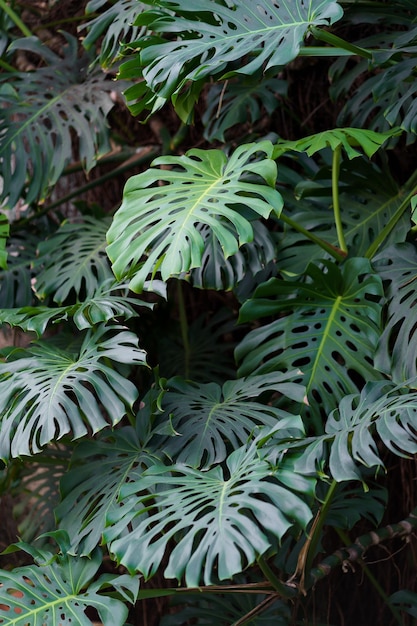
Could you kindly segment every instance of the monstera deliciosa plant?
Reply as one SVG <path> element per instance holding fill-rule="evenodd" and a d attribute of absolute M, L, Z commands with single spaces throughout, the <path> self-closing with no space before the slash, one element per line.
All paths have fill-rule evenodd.
<path fill-rule="evenodd" d="M 0 321 L 3 329 L 0 368 L 0 487 L 2 514 L 16 528 L 2 557 L 0 575 L 0 625 L 112 624 L 319 624 L 364 623 L 405 624 L 417 615 L 413 537 L 417 524 L 417 502 L 413 488 L 417 442 L 417 289 L 415 136 L 417 132 L 417 12 L 414 1 L 258 0 L 132 0 L 34 3 L 0 0 Z M 384 559 L 393 562 L 399 550 L 405 574 L 390 584 L 364 561 L 365 553 L 384 542 Z M 347 604 L 362 604 L 360 587 L 364 577 L 379 613 L 350 613 Z M 340 580 L 341 570 L 351 570 L 345 602 L 321 579 Z M 156 598 L 160 599 L 152 616 L 145 609 Z"/>

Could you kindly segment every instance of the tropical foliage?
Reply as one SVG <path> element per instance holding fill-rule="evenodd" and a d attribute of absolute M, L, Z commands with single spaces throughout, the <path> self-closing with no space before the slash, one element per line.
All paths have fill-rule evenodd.
<path fill-rule="evenodd" d="M 417 9 L 411 1 L 380 2 L 321 0 L 270 1 L 218 0 L 132 0 L 31 3 L 0 0 L 0 459 L 0 501 L 12 531 L 0 558 L 0 625 L 117 624 L 292 625 L 358 623 L 411 624 L 417 613 L 413 535 L 417 526 L 417 502 L 413 490 L 417 441 L 417 394 L 416 107 Z M 384 574 L 363 559 L 384 543 L 384 556 L 401 575 L 386 589 Z M 349 599 L 331 588 L 355 562 L 361 571 L 349 576 Z M 369 593 L 376 608 L 367 612 Z"/>

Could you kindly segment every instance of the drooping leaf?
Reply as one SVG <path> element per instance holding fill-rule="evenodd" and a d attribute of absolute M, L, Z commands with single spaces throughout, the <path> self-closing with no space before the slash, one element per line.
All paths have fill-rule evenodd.
<path fill-rule="evenodd" d="M 417 253 L 414 245 L 403 242 L 390 247 L 379 254 L 374 261 L 374 266 L 386 286 L 387 302 L 387 320 L 375 354 L 375 364 L 378 369 L 391 377 L 394 382 L 399 383 L 417 377 L 417 334 L 415 314 L 415 307 L 417 303 Z"/>
<path fill-rule="evenodd" d="M 26 349 L 12 354 L 9 361 L 0 364 L 0 455 L 2 459 L 37 453 L 48 443 L 70 433 L 74 439 L 84 436 L 89 432 L 95 433 L 109 425 L 117 423 L 136 400 L 138 392 L 135 386 L 107 362 L 127 363 L 145 366 L 145 353 L 138 348 L 136 336 L 119 326 L 109 327 L 100 326 L 86 333 L 79 355 L 58 349 L 49 341 L 36 342 Z"/>
<path fill-rule="evenodd" d="M 283 79 L 269 78 L 262 80 L 262 76 L 256 75 L 249 77 L 243 77 L 237 82 L 232 81 L 223 85 L 219 83 L 214 84 L 210 89 L 207 96 L 208 105 L 202 117 L 202 121 L 205 127 L 204 137 L 210 141 L 217 139 L 224 142 L 226 132 L 237 124 L 254 123 L 261 117 L 263 107 L 270 116 L 279 105 L 278 96 L 286 96 L 287 84 Z"/>
<path fill-rule="evenodd" d="M 276 158 L 289 151 L 304 152 L 309 156 L 328 147 L 333 151 L 342 146 L 350 160 L 361 155 L 357 148 L 361 148 L 369 158 L 373 156 L 387 140 L 393 136 L 402 133 L 398 128 L 384 133 L 379 133 L 368 129 L 352 128 L 338 128 L 320 132 L 320 133 L 294 141 L 287 141 L 283 140 L 278 142 L 275 147 L 274 156 Z"/>
<path fill-rule="evenodd" d="M 253 240 L 242 245 L 236 253 L 226 258 L 223 252 L 221 245 L 214 232 L 208 224 L 195 225 L 204 241 L 204 249 L 201 260 L 201 266 L 190 271 L 188 275 L 181 276 L 190 282 L 194 287 L 207 289 L 226 290 L 232 290 L 249 274 L 254 275 L 259 272 L 274 259 L 276 252 L 274 242 L 270 232 L 261 222 L 256 220 L 251 222 L 253 233 Z M 224 227 L 229 229 L 233 233 L 233 226 L 224 222 Z"/>
<path fill-rule="evenodd" d="M 281 195 L 274 188 L 276 177 L 276 163 L 270 159 L 273 147 L 269 141 L 239 146 L 229 158 L 220 150 L 190 150 L 186 155 L 179 157 L 162 157 L 155 160 L 154 165 L 181 167 L 180 170 L 151 168 L 145 172 L 131 178 L 126 185 L 123 204 L 116 213 L 108 234 L 108 254 L 113 264 L 113 270 L 117 278 L 131 277 L 130 289 L 141 292 L 146 279 L 158 269 L 164 280 L 201 266 L 205 242 L 196 227 L 197 223 L 209 226 L 221 246 L 226 258 L 238 252 L 239 246 L 253 240 L 253 230 L 250 221 L 241 215 L 239 208 L 243 202 L 256 214 L 266 217 L 273 211 L 279 216 L 282 205 Z M 243 175 L 256 174 L 260 179 L 259 183 L 242 181 Z M 153 186 L 159 182 L 167 183 L 162 186 Z M 255 156 L 266 156 L 254 161 Z M 141 263 L 145 254 L 147 259 Z"/>
<path fill-rule="evenodd" d="M 347 260 L 341 269 L 333 263 L 323 261 L 321 270 L 317 265 L 310 264 L 306 272 L 307 281 L 285 281 L 273 278 L 258 288 L 252 299 L 243 304 L 240 317 L 242 322 L 273 315 L 275 320 L 250 332 L 237 347 L 236 356 L 240 364 L 239 375 L 258 374 L 271 371 L 299 368 L 302 372 L 314 425 L 320 432 L 322 418 L 332 410 L 344 395 L 357 391 L 368 380 L 376 380 L 382 376 L 373 367 L 372 354 L 380 334 L 381 305 L 376 301 L 383 296 L 381 279 L 373 273 L 368 260 L 358 258 Z"/>
<path fill-rule="evenodd" d="M 386 381 L 378 381 L 371 383 L 367 383 L 360 394 L 352 394 L 342 397 L 339 407 L 331 412 L 325 426 L 325 434 L 318 437 L 307 439 L 302 443 L 303 454 L 299 456 L 295 466 L 298 472 L 315 473 L 318 466 L 322 464 L 324 459 L 328 458 L 328 470 L 332 478 L 338 482 L 353 480 L 365 481 L 366 479 L 361 467 L 384 468 L 384 462 L 377 444 L 379 440 L 396 456 L 408 456 L 417 453 L 417 395 L 415 391 L 409 392 Z"/>
<path fill-rule="evenodd" d="M 176 463 L 183 463 L 192 467 L 206 469 L 223 461 L 227 456 L 229 446 L 233 449 L 245 444 L 258 425 L 273 427 L 279 420 L 283 430 L 288 421 L 289 430 L 297 427 L 297 417 L 282 410 L 262 402 L 257 398 L 264 393 L 278 393 L 302 403 L 305 391 L 301 385 L 294 384 L 290 381 L 297 373 L 282 374 L 273 373 L 260 376 L 254 376 L 224 383 L 223 387 L 214 383 L 196 384 L 177 379 L 168 382 L 168 389 L 160 405 L 164 412 L 160 419 L 158 432 L 172 435 L 162 448 Z"/>
<path fill-rule="evenodd" d="M 124 486 L 121 491 L 123 506 L 118 509 L 118 516 L 110 518 L 111 525 L 105 532 L 105 539 L 118 560 L 132 572 L 139 571 L 149 578 L 160 565 L 169 543 L 174 537 L 176 543 L 169 555 L 165 577 L 181 579 L 184 575 L 187 586 L 198 586 L 202 578 L 207 585 L 214 579 L 226 579 L 241 571 L 269 548 L 271 541 L 268 535 L 279 539 L 294 524 L 304 527 L 311 517 L 310 509 L 301 498 L 280 482 L 279 468 L 275 471 L 256 454 L 256 444 L 238 449 L 228 456 L 226 470 L 219 467 L 203 472 L 179 464 L 168 467 L 157 464 Z M 130 522 L 133 530 L 127 532 Z"/>
<path fill-rule="evenodd" d="M 11 209 L 22 196 L 28 204 L 44 198 L 50 186 L 56 182 L 73 156 L 73 132 L 78 137 L 78 158 L 88 171 L 95 164 L 97 157 L 110 150 L 106 118 L 113 105 L 110 92 L 116 88 L 114 82 L 110 82 L 99 68 L 89 70 L 89 57 L 78 58 L 77 40 L 67 34 L 67 45 L 63 48 L 65 57 L 59 57 L 38 39 L 27 37 L 12 44 L 13 50 L 22 49 L 38 56 L 48 64 L 29 72 L 2 73 L 0 77 L 0 103 L 2 114 L 0 121 L 0 175 L 4 184 L 0 199 L 6 201 Z"/>
<path fill-rule="evenodd" d="M 229 71 L 228 75 L 239 73 L 250 75 L 264 68 L 275 68 L 286 64 L 295 58 L 310 26 L 329 25 L 342 17 L 342 6 L 332 0 L 304 0 L 293 5 L 261 0 L 253 7 L 243 0 L 235 0 L 233 5 L 205 0 L 201 0 L 197 8 L 193 0 L 158 0 L 159 10 L 146 12 L 139 16 L 137 23 L 147 25 L 156 34 L 136 42 L 141 47 L 140 64 L 143 69 L 143 76 L 149 91 L 164 99 L 178 94 L 188 81 L 202 84 L 209 76 L 218 75 Z"/>
<path fill-rule="evenodd" d="M 81 29 L 88 28 L 88 35 L 83 39 L 83 45 L 86 50 L 90 50 L 99 39 L 103 35 L 100 45 L 99 61 L 102 67 L 106 67 L 112 65 L 117 59 L 119 55 L 121 47 L 125 41 L 131 41 L 144 34 L 144 28 L 140 29 L 134 25 L 135 20 L 138 14 L 145 9 L 145 5 L 137 0 L 118 0 L 107 8 L 99 15 L 82 26 Z M 86 7 L 86 15 L 99 12 L 103 6 L 107 4 L 107 0 L 90 0 Z"/>
<path fill-rule="evenodd" d="M 117 501 L 121 487 L 127 482 L 136 467 L 148 467 L 153 461 L 153 455 L 140 442 L 134 430 L 128 426 L 96 440 L 81 442 L 73 455 L 70 471 L 66 473 L 61 482 L 62 501 L 56 509 L 56 514 L 59 527 L 67 531 L 71 539 L 71 551 L 80 554 L 89 555 L 95 547 L 101 543 L 107 517 L 119 505 Z"/>
<path fill-rule="evenodd" d="M 88 558 L 62 556 L 51 563 L 21 567 L 12 571 L 0 570 L 0 625 L 5 626 L 31 626 L 71 624 L 75 626 L 92 626 L 93 622 L 86 614 L 87 607 L 95 608 L 104 626 L 124 626 L 128 613 L 128 608 L 121 598 L 101 593 L 102 588 L 113 587 L 113 591 L 125 586 L 132 600 L 137 593 L 133 580 L 126 576 L 102 577 L 95 581 L 93 579 L 101 564 L 101 551 L 98 549 Z"/>
<path fill-rule="evenodd" d="M 39 267 L 35 285 L 37 294 L 40 299 L 44 299 L 51 294 L 54 301 L 61 304 L 67 299 L 72 290 L 77 297 L 92 297 L 103 282 L 111 278 L 112 274 L 105 251 L 106 243 L 106 233 L 110 223 L 109 218 L 97 219 L 86 215 L 82 223 L 75 223 L 65 222 L 56 233 L 39 245 L 39 255 L 34 267 Z"/>

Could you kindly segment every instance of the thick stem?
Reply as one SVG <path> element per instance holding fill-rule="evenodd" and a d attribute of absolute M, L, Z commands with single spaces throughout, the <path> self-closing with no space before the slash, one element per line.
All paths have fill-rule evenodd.
<path fill-rule="evenodd" d="M 177 284 L 177 289 L 178 303 L 180 323 L 181 334 L 184 351 L 184 375 L 185 379 L 188 379 L 190 375 L 190 357 L 191 353 L 189 340 L 188 329 L 188 323 L 182 285 L 182 281 L 178 279 Z"/>
<path fill-rule="evenodd" d="M 332 168 L 332 189 L 333 209 L 340 250 L 341 249 L 346 255 L 348 251 L 344 234 L 340 208 L 339 191 L 339 180 L 341 156 L 341 152 L 342 146 L 340 145 L 335 148 L 333 153 Z"/>
<path fill-rule="evenodd" d="M 345 252 L 340 249 L 335 247 L 324 240 L 318 237 L 313 233 L 312 233 L 287 216 L 282 212 L 279 219 L 318 245 L 335 259 L 340 262 L 344 260 L 346 256 L 346 252 Z"/>

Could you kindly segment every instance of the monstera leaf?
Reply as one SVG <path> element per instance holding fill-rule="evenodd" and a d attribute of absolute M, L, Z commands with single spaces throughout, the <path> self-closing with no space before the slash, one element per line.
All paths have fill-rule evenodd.
<path fill-rule="evenodd" d="M 136 336 L 121 327 L 107 327 L 102 326 L 86 333 L 79 355 L 58 349 L 50 342 L 36 342 L 27 349 L 12 353 L 10 361 L 0 364 L 0 457 L 4 458 L 35 454 L 48 443 L 71 432 L 73 438 L 79 438 L 90 432 L 97 432 L 110 424 L 117 423 L 131 407 L 137 396 L 136 387 L 107 362 L 127 363 L 145 366 L 144 352 L 138 348 Z"/>
<path fill-rule="evenodd" d="M 201 260 L 201 266 L 190 271 L 188 275 L 183 275 L 182 278 L 186 279 L 195 287 L 207 289 L 226 290 L 231 290 L 249 274 L 253 276 L 259 272 L 274 259 L 276 253 L 275 246 L 271 233 L 260 221 L 252 221 L 251 225 L 253 230 L 253 240 L 241 246 L 237 252 L 226 259 L 221 246 L 214 232 L 208 224 L 195 225 L 204 241 L 204 249 Z M 226 223 L 223 225 L 233 233 L 233 226 Z"/>
<path fill-rule="evenodd" d="M 105 253 L 106 241 L 106 233 L 110 223 L 109 218 L 97 219 L 86 216 L 82 223 L 75 223 L 65 222 L 58 231 L 47 240 L 39 245 L 39 254 L 35 266 L 38 270 L 36 281 L 36 293 L 41 300 L 52 294 L 54 301 L 60 304 L 66 300 L 73 289 L 76 296 L 82 295 L 89 297 L 94 295 L 100 284 L 113 276 Z"/>
<path fill-rule="evenodd" d="M 406 243 L 399 243 L 386 249 L 375 258 L 374 266 L 386 285 L 388 303 L 387 308 L 387 320 L 376 351 L 375 364 L 380 371 L 390 375 L 395 382 L 399 383 L 417 377 L 417 335 L 415 321 L 415 308 L 417 301 L 417 253 L 414 245 Z"/>
<path fill-rule="evenodd" d="M 44 563 L 18 568 L 11 572 L 0 569 L 0 623 L 5 626 L 31 626 L 71 624 L 75 626 L 92 626 L 94 622 L 86 614 L 88 607 L 96 609 L 104 626 L 124 626 L 128 612 L 128 608 L 124 601 L 134 602 L 138 592 L 138 579 L 134 580 L 127 575 L 115 576 L 102 575 L 98 580 L 92 581 L 102 563 L 101 552 L 98 548 L 89 558 L 58 556 L 49 564 Z M 108 596 L 105 591 L 111 591 Z M 110 597 L 115 594 L 119 597 Z"/>
<path fill-rule="evenodd" d="M 31 282 L 33 274 L 32 265 L 36 257 L 36 250 L 38 242 L 37 238 L 28 232 L 23 236 L 11 236 L 6 246 L 7 256 L 7 267 L 0 271 L 0 308 L 2 309 L 29 306 L 34 302 L 34 295 Z"/>
<path fill-rule="evenodd" d="M 87 36 L 83 39 L 83 46 L 89 51 L 103 34 L 103 38 L 100 42 L 100 51 L 99 58 L 100 64 L 104 67 L 112 64 L 116 60 L 123 42 L 127 40 L 132 40 L 144 33 L 142 29 L 137 28 L 133 24 L 138 14 L 145 9 L 145 5 L 137 0 L 118 0 L 102 13 L 81 27 L 82 29 L 87 28 L 88 32 Z M 99 12 L 102 7 L 107 4 L 107 0 L 90 0 L 86 7 L 86 17 L 90 14 Z"/>
<path fill-rule="evenodd" d="M 59 57 L 37 39 L 27 37 L 12 44 L 13 50 L 22 49 L 41 57 L 49 65 L 27 72 L 3 73 L 0 78 L 0 104 L 2 112 L 0 123 L 0 175 L 4 184 L 0 200 L 6 200 L 9 207 L 13 207 L 22 196 L 28 204 L 44 198 L 48 188 L 56 182 L 73 156 L 73 132 L 78 139 L 78 157 L 88 171 L 95 164 L 97 157 L 110 150 L 106 117 L 113 105 L 110 93 L 115 87 L 98 68 L 89 70 L 89 57 L 78 58 L 77 40 L 67 34 L 67 44 L 64 48 L 64 58 Z"/>
<path fill-rule="evenodd" d="M 128 480 L 136 467 L 146 467 L 153 463 L 154 457 L 140 442 L 133 428 L 125 427 L 95 441 L 86 441 L 79 444 L 72 458 L 72 468 L 61 480 L 62 501 L 55 511 L 61 529 L 66 530 L 71 538 L 71 552 L 88 555 L 101 543 L 107 516 L 119 506 L 117 500 L 121 488 Z"/>
<path fill-rule="evenodd" d="M 323 471 L 324 460 L 328 455 L 328 471 L 335 481 L 366 480 L 360 466 L 382 468 L 384 464 L 377 444 L 380 440 L 392 453 L 398 456 L 414 455 L 417 451 L 416 421 L 417 417 L 417 392 L 406 393 L 403 389 L 385 381 L 367 383 L 360 394 L 351 394 L 341 399 L 339 407 L 330 414 L 325 427 L 325 434 L 319 437 L 307 439 L 302 443 L 303 451 L 295 465 L 298 471 L 312 474 L 316 473 L 318 468 Z M 325 449 L 330 447 L 330 454 L 326 454 Z"/>
<path fill-rule="evenodd" d="M 298 373 L 273 373 L 267 375 L 257 376 L 226 382 L 222 388 L 215 383 L 199 384 L 188 383 L 178 379 L 168 383 L 168 390 L 161 404 L 163 413 L 158 432 L 173 434 L 163 448 L 166 453 L 177 462 L 200 468 L 208 468 L 224 460 L 227 455 L 228 444 L 234 449 L 245 443 L 258 425 L 273 427 L 279 422 L 284 431 L 286 423 L 291 430 L 291 424 L 295 424 L 295 417 L 282 410 L 268 405 L 259 401 L 257 397 L 266 392 L 276 392 L 302 403 L 305 392 L 305 388 L 290 381 Z"/>
<path fill-rule="evenodd" d="M 382 286 L 380 278 L 372 273 L 371 267 L 367 259 L 348 259 L 341 270 L 332 263 L 323 261 L 323 269 L 311 264 L 306 272 L 308 279 L 305 283 L 272 279 L 259 287 L 256 291 L 253 299 L 245 303 L 241 310 L 241 320 L 246 321 L 273 315 L 278 316 L 275 320 L 250 332 L 236 349 L 236 356 L 241 363 L 239 375 L 298 368 L 302 371 L 315 427 L 320 431 L 323 416 L 328 414 L 345 394 L 355 392 L 367 380 L 376 380 L 382 376 L 374 369 L 371 356 L 380 334 L 381 305 L 377 301 L 382 295 Z"/>
<path fill-rule="evenodd" d="M 263 107 L 270 116 L 279 105 L 278 96 L 285 96 L 287 91 L 287 84 L 285 80 L 274 78 L 267 78 L 263 80 L 260 75 L 241 77 L 238 82 L 231 81 L 223 85 L 218 83 L 212 86 L 207 95 L 208 106 L 202 118 L 205 129 L 204 135 L 208 141 L 218 140 L 225 141 L 225 133 L 237 124 L 248 123 L 252 124 L 260 119 Z"/>
<path fill-rule="evenodd" d="M 144 79 L 150 91 L 164 99 L 178 94 L 188 81 L 202 84 L 210 76 L 223 74 L 229 69 L 229 75 L 235 73 L 252 74 L 263 68 L 275 68 L 286 64 L 297 56 L 304 38 L 310 26 L 329 25 L 342 17 L 342 8 L 332 0 L 307 0 L 296 4 L 282 3 L 259 0 L 254 8 L 243 0 L 237 0 L 230 6 L 222 2 L 202 0 L 197 5 L 191 0 L 160 0 L 158 4 L 159 10 L 141 14 L 136 23 L 148 26 L 157 35 L 140 40 L 136 44 L 141 47 L 140 60 Z M 164 40 L 159 33 L 168 36 Z"/>
<path fill-rule="evenodd" d="M 272 211 L 279 215 L 282 205 L 281 195 L 274 188 L 276 177 L 276 163 L 270 159 L 273 148 L 269 141 L 239 146 L 229 158 L 220 150 L 191 150 L 183 157 L 162 157 L 155 160 L 154 165 L 177 167 L 181 170 L 151 168 L 145 172 L 131 178 L 126 185 L 123 204 L 116 213 L 108 234 L 108 254 L 113 264 L 113 270 L 118 280 L 125 276 L 131 278 L 130 287 L 133 291 L 141 292 L 147 277 L 158 269 L 164 280 L 201 266 L 204 249 L 204 240 L 196 227 L 196 223 L 208 225 L 219 242 L 226 258 L 238 252 L 239 246 L 253 240 L 253 230 L 250 221 L 239 212 L 242 202 L 255 214 L 267 218 Z M 242 180 L 247 174 L 259 176 L 259 183 Z M 153 186 L 159 181 L 167 184 L 161 186 Z M 258 161 L 253 159 L 261 155 L 266 155 Z M 147 259 L 140 263 L 145 254 Z"/>
<path fill-rule="evenodd" d="M 249 446 L 237 449 L 229 455 L 224 469 L 219 466 L 204 472 L 179 464 L 168 467 L 157 464 L 145 472 L 131 477 L 131 481 L 121 488 L 121 500 L 124 505 L 117 510 L 117 515 L 109 516 L 109 526 L 104 535 L 118 561 L 132 572 L 138 571 L 149 577 L 158 569 L 171 541 L 175 540 L 165 572 L 165 577 L 181 579 L 184 575 L 187 586 L 197 587 L 203 577 L 206 585 L 216 578 L 224 580 L 241 571 L 269 548 L 273 538 L 281 538 L 286 531 L 294 525 L 304 527 L 311 517 L 311 511 L 300 496 L 293 494 L 292 487 L 310 494 L 313 484 L 293 472 L 285 474 L 285 484 L 280 482 L 280 468 L 273 470 L 269 463 L 258 458 L 256 441 Z"/>

